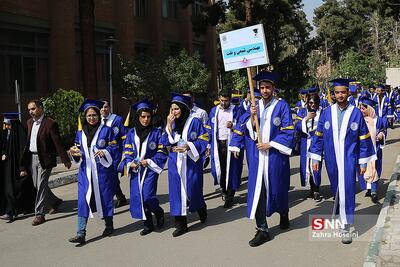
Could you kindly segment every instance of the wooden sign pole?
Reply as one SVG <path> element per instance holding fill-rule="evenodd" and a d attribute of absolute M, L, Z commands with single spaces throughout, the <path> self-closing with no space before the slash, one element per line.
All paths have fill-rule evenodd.
<path fill-rule="evenodd" d="M 256 106 L 255 98 L 254 93 L 254 89 L 252 79 L 251 69 L 248 66 L 247 71 L 248 79 L 250 91 L 251 97 L 251 104 L 252 106 Z M 260 130 L 259 123 L 257 117 L 257 115 L 253 116 L 252 114 L 252 120 L 253 118 L 255 123 L 257 136 L 258 142 L 259 144 L 262 143 L 261 135 Z"/>

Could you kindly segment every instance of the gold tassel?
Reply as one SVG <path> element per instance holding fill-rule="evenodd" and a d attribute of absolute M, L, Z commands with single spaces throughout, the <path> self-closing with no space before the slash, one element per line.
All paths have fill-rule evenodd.
<path fill-rule="evenodd" d="M 130 111 L 127 116 L 125 121 L 124 126 L 127 127 L 129 126 L 130 118 Z"/>
<path fill-rule="evenodd" d="M 80 113 L 78 116 L 78 131 L 82 131 L 82 126 Z"/>

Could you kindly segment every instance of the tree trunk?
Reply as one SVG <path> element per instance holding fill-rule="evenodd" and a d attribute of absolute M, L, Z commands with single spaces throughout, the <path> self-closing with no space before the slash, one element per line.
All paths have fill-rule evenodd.
<path fill-rule="evenodd" d="M 246 21 L 246 25 L 249 26 L 251 25 L 252 21 L 252 16 L 251 7 L 252 1 L 250 0 L 244 0 L 245 9 Z"/>
<path fill-rule="evenodd" d="M 85 93 L 87 98 L 93 98 L 97 97 L 97 82 L 96 59 L 95 34 L 94 29 L 94 20 L 95 22 L 94 9 L 95 5 L 94 0 L 79 0 L 80 31 L 81 33 L 81 55 L 82 77 L 83 85 Z"/>

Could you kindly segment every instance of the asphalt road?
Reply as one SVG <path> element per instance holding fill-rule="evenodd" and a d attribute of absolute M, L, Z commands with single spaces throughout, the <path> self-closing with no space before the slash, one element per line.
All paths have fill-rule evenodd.
<path fill-rule="evenodd" d="M 31 216 L 22 217 L 10 225 L 0 221 L 0 266 L 278 266 L 359 266 L 363 263 L 376 220 L 381 206 L 373 204 L 370 199 L 364 197 L 364 192 L 358 192 L 356 200 L 356 215 L 370 215 L 370 219 L 357 226 L 361 236 L 350 245 L 343 245 L 339 239 L 332 241 L 317 241 L 309 238 L 310 229 L 309 216 L 332 213 L 333 202 L 325 171 L 322 180 L 321 192 L 325 199 L 317 204 L 311 199 L 307 199 L 309 189 L 300 187 L 299 170 L 299 158 L 294 156 L 291 160 L 291 189 L 289 197 L 291 228 L 286 231 L 279 230 L 279 215 L 275 214 L 268 221 L 273 240 L 257 248 L 249 247 L 248 242 L 255 234 L 255 222 L 246 218 L 247 166 L 243 173 L 243 185 L 236 195 L 234 207 L 228 210 L 223 208 L 220 196 L 213 185 L 209 170 L 205 175 L 204 192 L 208 208 L 208 221 L 204 224 L 199 223 L 197 214 L 189 215 L 189 232 L 181 237 L 173 238 L 173 219 L 169 217 L 167 173 L 163 173 L 160 178 L 158 192 L 160 201 L 166 213 L 166 224 L 164 228 L 144 237 L 138 235 L 142 227 L 142 222 L 131 218 L 127 206 L 117 209 L 114 221 L 116 230 L 113 236 L 105 238 L 100 237 L 103 230 L 103 221 L 96 219 L 89 219 L 86 246 L 77 247 L 66 240 L 76 234 L 76 212 L 77 184 L 71 184 L 54 189 L 55 194 L 65 200 L 58 214 L 46 216 L 47 221 L 44 225 L 31 227 Z M 379 189 L 379 198 L 382 203 L 386 189 L 387 182 L 391 175 L 395 160 L 400 150 L 400 129 L 389 130 L 389 137 L 383 153 L 383 173 Z M 126 178 L 122 178 L 122 190 L 129 196 L 128 182 Z"/>

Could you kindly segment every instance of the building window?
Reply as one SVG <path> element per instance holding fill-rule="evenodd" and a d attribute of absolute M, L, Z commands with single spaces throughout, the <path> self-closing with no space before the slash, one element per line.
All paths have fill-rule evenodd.
<path fill-rule="evenodd" d="M 146 5 L 147 1 L 145 0 L 134 0 L 133 4 L 134 12 L 134 16 L 139 17 L 145 17 L 147 13 L 147 7 Z"/>
<path fill-rule="evenodd" d="M 175 56 L 179 55 L 180 51 L 181 51 L 181 47 L 179 43 L 172 42 L 166 41 L 163 44 L 163 49 L 165 54 L 169 56 Z"/>
<path fill-rule="evenodd" d="M 0 29 L 0 53 L 0 92 L 4 94 L 12 94 L 15 90 L 15 80 L 17 80 L 22 93 L 27 92 L 31 93 L 36 92 L 41 92 L 45 91 L 49 88 L 48 81 L 48 47 L 49 37 L 48 33 L 35 32 L 29 31 L 22 31 L 6 29 Z"/>
<path fill-rule="evenodd" d="M 192 15 L 197 15 L 201 14 L 201 13 L 203 9 L 206 5 L 204 1 L 202 0 L 193 0 L 192 7 Z"/>
<path fill-rule="evenodd" d="M 178 4 L 177 0 L 162 0 L 162 12 L 163 18 L 169 18 L 176 19 L 177 17 L 177 12 Z"/>

